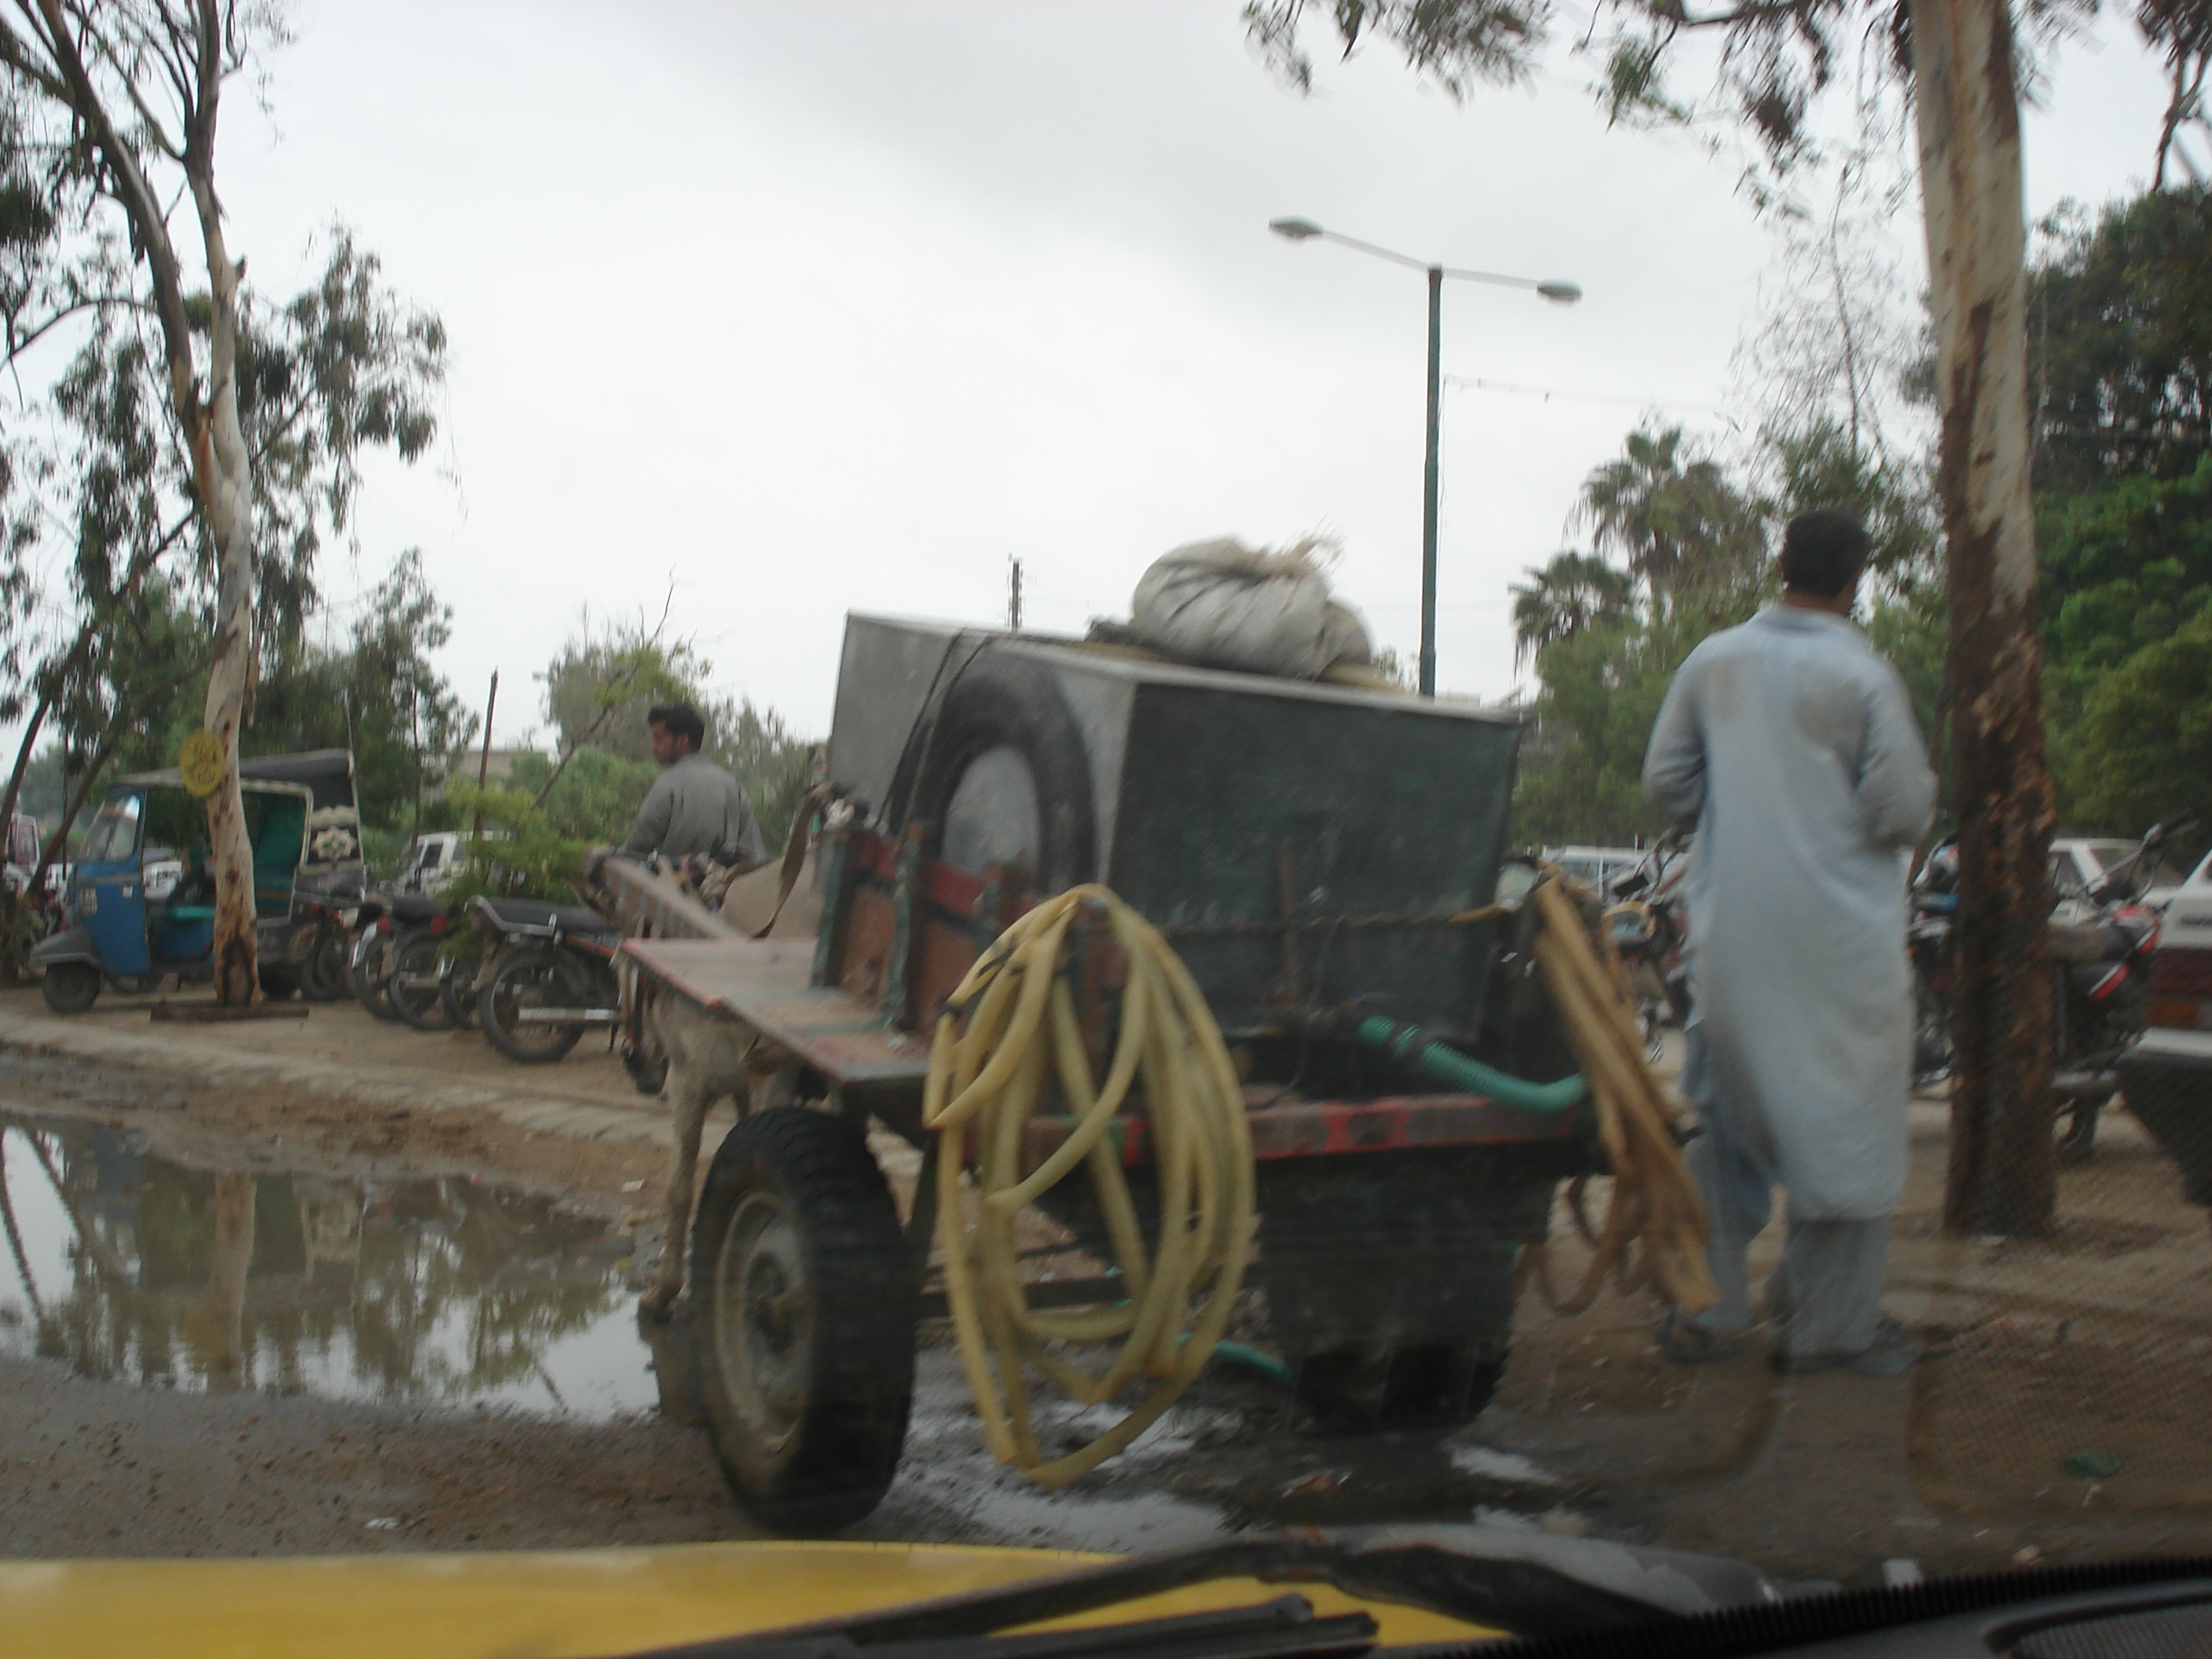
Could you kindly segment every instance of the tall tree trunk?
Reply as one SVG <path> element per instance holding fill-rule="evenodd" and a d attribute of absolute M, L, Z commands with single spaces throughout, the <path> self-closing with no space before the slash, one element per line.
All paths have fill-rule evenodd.
<path fill-rule="evenodd" d="M 253 853 L 245 819 L 238 767 L 253 652 L 253 544 L 249 458 L 239 417 L 236 379 L 239 266 L 228 257 L 212 173 L 220 79 L 215 69 L 222 39 L 210 0 L 203 0 L 198 118 L 186 149 L 185 167 L 203 235 L 211 301 L 208 395 L 192 446 L 196 480 L 218 568 L 215 647 L 205 697 L 203 725 L 221 741 L 224 760 L 222 780 L 205 802 L 216 902 L 213 933 L 214 984 L 219 1004 L 234 1006 L 259 1000 Z"/>
<path fill-rule="evenodd" d="M 1916 105 L 1938 372 L 1942 498 L 1948 559 L 1950 641 L 1948 662 L 1961 855 L 1952 1132 L 1944 1218 L 1947 1231 L 2036 1235 L 2050 1229 L 2057 1176 L 2049 1095 L 2051 1060 L 2048 848 L 2055 810 L 2041 720 L 2036 562 L 2033 532 L 2024 300 L 2025 233 L 2013 37 L 2006 0 L 1912 0 Z"/>

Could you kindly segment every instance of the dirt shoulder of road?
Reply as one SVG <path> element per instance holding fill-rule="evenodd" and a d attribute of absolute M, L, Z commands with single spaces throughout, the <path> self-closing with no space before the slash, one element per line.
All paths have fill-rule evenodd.
<path fill-rule="evenodd" d="M 315 1006 L 306 1018 L 195 1026 L 150 1021 L 151 998 L 117 998 L 80 1017 L 53 1016 L 35 989 L 0 991 L 0 1051 L 12 1051 L 11 1091 L 26 1108 L 99 1114 L 125 1109 L 162 1150 L 188 1159 L 194 1133 L 265 1143 L 296 1168 L 337 1159 L 384 1173 L 496 1172 L 614 1211 L 658 1212 L 667 1158 L 668 1112 L 659 1101 L 637 1094 L 611 1054 L 579 1052 L 558 1066 L 522 1067 L 504 1060 L 473 1032 L 421 1033 L 375 1020 L 355 1004 Z"/>

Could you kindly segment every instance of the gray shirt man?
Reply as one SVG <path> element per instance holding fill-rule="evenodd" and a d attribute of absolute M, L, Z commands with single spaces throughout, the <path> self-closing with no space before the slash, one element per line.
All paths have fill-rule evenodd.
<path fill-rule="evenodd" d="M 690 753 L 667 765 L 650 787 L 620 852 L 623 856 L 644 862 L 657 854 L 672 860 L 702 854 L 726 865 L 765 863 L 769 854 L 741 786 L 729 772 L 697 753 Z"/>

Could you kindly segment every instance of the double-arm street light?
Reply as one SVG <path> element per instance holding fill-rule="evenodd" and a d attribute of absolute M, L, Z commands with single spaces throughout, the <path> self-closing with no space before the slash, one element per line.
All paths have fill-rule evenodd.
<path fill-rule="evenodd" d="M 1320 238 L 1426 273 L 1428 298 L 1427 410 L 1424 502 L 1423 559 L 1419 689 L 1423 696 L 1435 696 L 1439 457 L 1441 290 L 1445 277 L 1530 289 L 1556 304 L 1573 304 L 1583 296 L 1579 285 L 1562 281 L 1542 281 L 1437 265 L 1330 231 L 1307 219 L 1291 217 L 1272 220 L 1269 229 L 1294 242 Z"/>

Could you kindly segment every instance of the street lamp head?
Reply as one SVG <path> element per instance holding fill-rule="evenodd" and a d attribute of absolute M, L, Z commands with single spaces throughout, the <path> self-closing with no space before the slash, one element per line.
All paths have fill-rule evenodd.
<path fill-rule="evenodd" d="M 1577 284 L 1559 281 L 1547 281 L 1537 283 L 1537 292 L 1547 301 L 1562 305 L 1571 305 L 1580 301 L 1583 292 Z"/>
<path fill-rule="evenodd" d="M 1310 220 L 1296 217 L 1285 217 L 1272 220 L 1268 227 L 1273 232 L 1289 240 L 1301 241 L 1323 235 L 1322 228 Z"/>

